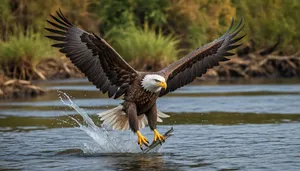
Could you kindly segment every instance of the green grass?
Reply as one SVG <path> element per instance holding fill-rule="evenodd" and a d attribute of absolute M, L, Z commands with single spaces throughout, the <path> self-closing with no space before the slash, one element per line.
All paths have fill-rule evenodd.
<path fill-rule="evenodd" d="M 46 57 L 50 57 L 57 54 L 55 49 L 51 47 L 51 42 L 49 41 L 43 36 L 39 33 L 35 33 L 31 31 L 28 31 L 25 36 L 21 31 L 18 35 L 10 36 L 9 40 L 5 42 L 1 41 L 0 54 L 0 64 L 4 64 L 8 62 L 19 62 L 25 60 L 35 63 L 42 59 Z"/>
<path fill-rule="evenodd" d="M 181 50 L 178 47 L 179 39 L 171 35 L 166 35 L 168 36 L 163 35 L 160 31 L 157 33 L 152 29 L 151 29 L 146 26 L 143 28 L 132 27 L 125 29 L 114 29 L 105 36 L 112 45 L 116 50 L 125 60 L 132 61 L 138 60 L 141 61 L 155 61 L 168 62 L 176 60 Z"/>
<path fill-rule="evenodd" d="M 51 47 L 51 42 L 44 37 L 44 36 L 39 33 L 35 33 L 32 31 L 28 31 L 24 35 L 22 31 L 18 31 L 19 34 L 10 36 L 8 41 L 0 41 L 0 69 L 2 69 L 6 75 L 13 78 L 26 79 L 30 79 L 34 72 L 35 66 L 38 62 L 47 57 L 56 57 L 58 53 L 55 48 Z"/>

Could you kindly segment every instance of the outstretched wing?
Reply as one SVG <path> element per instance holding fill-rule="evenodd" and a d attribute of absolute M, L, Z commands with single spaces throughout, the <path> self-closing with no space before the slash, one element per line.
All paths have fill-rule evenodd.
<path fill-rule="evenodd" d="M 219 65 L 219 62 L 229 60 L 224 56 L 231 56 L 235 54 L 228 52 L 229 51 L 236 48 L 242 44 L 233 45 L 241 39 L 246 35 L 236 38 L 236 36 L 243 28 L 242 24 L 243 18 L 239 23 L 235 29 L 231 31 L 234 22 L 233 18 L 231 24 L 228 30 L 224 35 L 210 43 L 203 46 L 191 52 L 184 57 L 177 61 L 160 71 L 167 79 L 167 85 L 168 85 L 166 90 L 161 90 L 160 97 L 179 88 L 193 81 L 196 77 L 200 77 L 201 75 L 206 73 L 208 69 Z"/>
<path fill-rule="evenodd" d="M 137 75 L 137 71 L 136 71 L 127 63 L 121 57 L 105 40 L 99 37 L 94 34 L 89 33 L 83 30 L 76 27 L 67 20 L 64 16 L 60 10 L 59 10 L 56 17 L 52 15 L 50 16 L 55 20 L 54 22 L 46 20 L 55 28 L 45 28 L 45 29 L 57 35 L 53 36 L 45 36 L 54 40 L 59 41 L 59 43 L 51 45 L 55 47 L 60 48 L 60 52 L 64 53 L 72 62 L 76 66 L 86 75 L 90 82 L 91 82 L 104 93 L 108 92 L 108 96 L 111 97 L 117 98 L 124 94 Z"/>

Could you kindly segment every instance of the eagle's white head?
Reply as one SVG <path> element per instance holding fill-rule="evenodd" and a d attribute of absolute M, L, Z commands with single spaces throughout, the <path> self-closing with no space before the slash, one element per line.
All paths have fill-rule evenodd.
<path fill-rule="evenodd" d="M 147 75 L 143 78 L 142 83 L 142 87 L 147 91 L 155 92 L 159 92 L 161 89 L 162 88 L 166 89 L 167 85 L 165 81 L 165 78 L 159 75 L 154 74 L 151 74 Z"/>

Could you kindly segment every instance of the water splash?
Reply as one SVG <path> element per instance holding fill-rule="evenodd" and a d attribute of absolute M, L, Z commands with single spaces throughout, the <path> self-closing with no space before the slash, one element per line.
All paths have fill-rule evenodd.
<path fill-rule="evenodd" d="M 77 113 L 81 115 L 84 121 L 84 124 L 80 123 L 79 121 L 74 118 L 70 116 L 68 116 L 78 124 L 80 129 L 83 131 L 95 141 L 91 142 L 88 142 L 84 143 L 84 149 L 81 149 L 86 153 L 140 153 L 141 151 L 137 145 L 134 138 L 128 134 L 127 139 L 124 136 L 116 134 L 118 132 L 116 131 L 112 131 L 108 132 L 104 127 L 99 127 L 95 125 L 93 121 L 85 110 L 76 105 L 66 93 L 59 91 L 58 90 L 58 95 L 63 104 L 64 104 L 75 110 Z"/>

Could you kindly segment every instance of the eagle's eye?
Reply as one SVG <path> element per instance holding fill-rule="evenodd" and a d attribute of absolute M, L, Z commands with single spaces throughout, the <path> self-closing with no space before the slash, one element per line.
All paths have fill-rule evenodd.
<path fill-rule="evenodd" d="M 155 80 L 154 81 L 159 82 L 161 81 L 157 79 L 153 79 Z"/>

